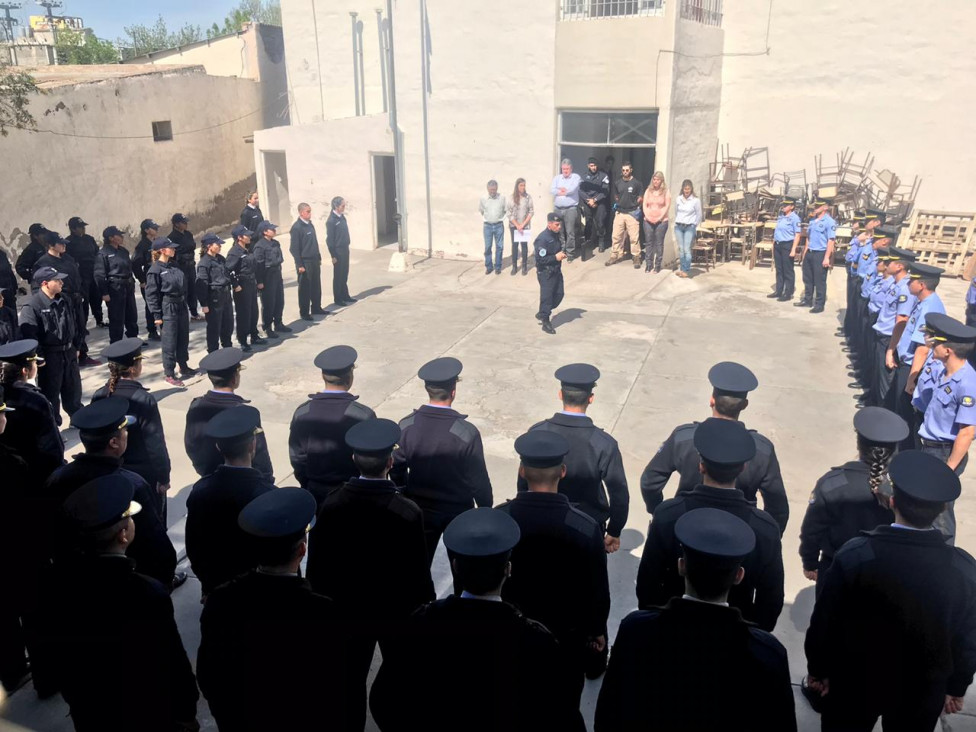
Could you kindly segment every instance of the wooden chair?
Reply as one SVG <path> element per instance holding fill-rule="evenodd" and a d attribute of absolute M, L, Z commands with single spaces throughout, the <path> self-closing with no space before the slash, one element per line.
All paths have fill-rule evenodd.
<path fill-rule="evenodd" d="M 716 268 L 715 241 L 714 234 L 706 230 L 697 232 L 696 237 L 691 247 L 692 259 L 692 266 L 697 262 L 704 266 L 706 273 L 711 268 Z"/>

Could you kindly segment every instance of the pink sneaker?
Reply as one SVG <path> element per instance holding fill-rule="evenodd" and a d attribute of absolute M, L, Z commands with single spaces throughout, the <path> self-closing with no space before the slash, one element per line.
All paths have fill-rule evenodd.
<path fill-rule="evenodd" d="M 166 383 L 176 387 L 183 387 L 185 386 L 183 382 L 174 376 L 166 376 L 165 379 Z"/>

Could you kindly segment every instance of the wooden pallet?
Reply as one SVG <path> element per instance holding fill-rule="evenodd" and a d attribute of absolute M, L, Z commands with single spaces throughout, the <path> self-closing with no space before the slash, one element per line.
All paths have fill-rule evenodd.
<path fill-rule="evenodd" d="M 964 212 L 951 212 L 919 210 L 912 215 L 909 228 L 899 236 L 899 245 L 915 251 L 920 262 L 944 268 L 947 275 L 962 276 L 968 259 L 976 250 L 976 213 Z"/>

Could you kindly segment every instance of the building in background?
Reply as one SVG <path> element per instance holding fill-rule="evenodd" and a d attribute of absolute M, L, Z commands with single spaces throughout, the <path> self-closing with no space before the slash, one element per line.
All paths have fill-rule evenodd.
<path fill-rule="evenodd" d="M 0 16 L 0 25 L 3 29 L 0 33 L 0 60 L 15 66 L 33 67 L 56 64 L 55 44 L 57 31 L 66 30 L 80 34 L 82 40 L 95 36 L 90 28 L 86 28 L 83 19 L 79 17 L 61 16 L 30 15 L 27 26 L 20 30 L 20 34 L 16 33 L 12 20 L 8 22 L 5 17 Z"/>

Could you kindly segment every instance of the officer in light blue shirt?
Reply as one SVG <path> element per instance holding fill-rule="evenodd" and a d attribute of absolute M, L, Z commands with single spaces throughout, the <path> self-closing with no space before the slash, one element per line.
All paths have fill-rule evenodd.
<path fill-rule="evenodd" d="M 862 243 L 860 239 L 860 232 L 863 226 L 864 218 L 863 212 L 856 212 L 851 219 L 852 235 L 845 258 L 847 273 L 847 306 L 843 326 L 838 329 L 838 335 L 843 335 L 849 340 L 852 335 L 855 323 L 853 316 L 854 312 L 853 302 L 856 292 L 856 285 L 860 282 L 857 276 L 858 261 L 859 261 Z"/>
<path fill-rule="evenodd" d="M 831 266 L 836 243 L 836 222 L 828 213 L 829 203 L 819 196 L 814 202 L 814 217 L 808 226 L 806 247 L 804 251 L 802 269 L 804 288 L 804 294 L 801 300 L 794 305 L 798 307 L 811 307 L 810 313 L 823 313 L 826 299 L 826 290 L 827 274 Z"/>
<path fill-rule="evenodd" d="M 876 271 L 873 276 L 864 279 L 858 298 L 859 303 L 864 314 L 863 318 L 857 322 L 857 327 L 849 346 L 856 355 L 858 383 L 849 385 L 853 388 L 862 387 L 864 392 L 860 398 L 859 406 L 871 405 L 877 373 L 874 345 L 874 335 L 873 326 L 876 320 L 881 298 L 892 280 L 886 274 L 888 255 L 887 249 L 882 249 L 877 252 Z"/>
<path fill-rule="evenodd" d="M 973 278 L 971 281 L 965 297 L 966 305 L 966 324 L 972 326 L 976 326 L 976 278 Z"/>
<path fill-rule="evenodd" d="M 795 287 L 795 257 L 801 231 L 801 224 L 799 216 L 794 212 L 796 201 L 793 197 L 785 197 L 782 202 L 782 208 L 773 234 L 774 244 L 774 260 L 776 277 L 774 292 L 766 296 L 783 302 L 792 300 Z"/>
<path fill-rule="evenodd" d="M 963 474 L 968 458 L 968 451 L 976 432 L 976 372 L 967 360 L 976 346 L 976 328 L 968 326 L 944 314 L 930 313 L 925 329 L 932 345 L 932 356 L 944 365 L 944 370 L 935 380 L 918 434 L 919 449 L 942 460 L 959 475 Z M 952 542 L 955 532 L 955 521 L 951 502 L 934 523 Z"/>
<path fill-rule="evenodd" d="M 936 385 L 944 373 L 944 364 L 934 358 L 934 354 L 930 351 L 916 385 L 912 399 L 912 404 L 916 412 L 917 424 L 922 424 L 922 418 L 927 408 Z"/>
<path fill-rule="evenodd" d="M 887 273 L 891 278 L 891 283 L 886 287 L 875 324 L 872 329 L 872 345 L 875 370 L 873 383 L 872 402 L 876 405 L 883 405 L 891 382 L 891 372 L 895 366 L 893 355 L 890 367 L 887 357 L 893 333 L 898 322 L 900 313 L 904 312 L 902 323 L 907 322 L 916 298 L 909 292 L 908 266 L 915 260 L 916 256 L 914 252 L 891 245 L 888 249 Z"/>
<path fill-rule="evenodd" d="M 914 261 L 909 268 L 910 293 L 918 299 L 896 345 L 897 367 L 894 371 L 885 406 L 898 414 L 911 425 L 913 417 L 911 399 L 917 379 L 931 349 L 925 345 L 924 327 L 929 313 L 945 313 L 944 304 L 936 292 L 943 269 Z M 901 449 L 912 449 L 915 441 L 908 439 L 901 445 Z"/>

